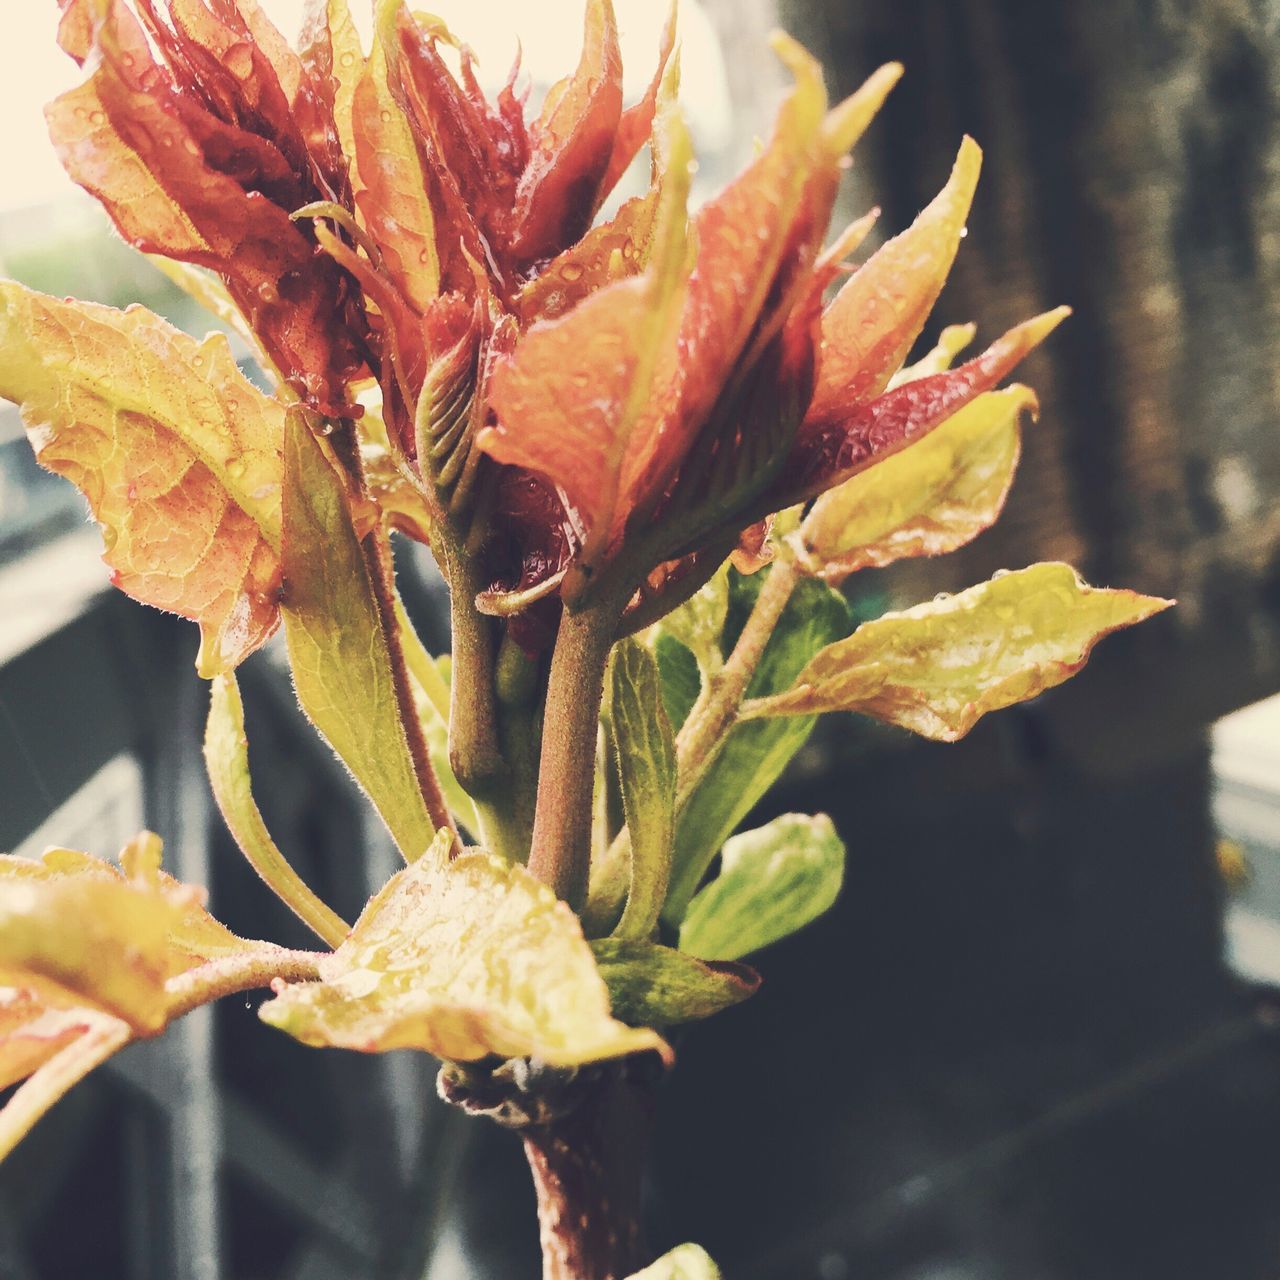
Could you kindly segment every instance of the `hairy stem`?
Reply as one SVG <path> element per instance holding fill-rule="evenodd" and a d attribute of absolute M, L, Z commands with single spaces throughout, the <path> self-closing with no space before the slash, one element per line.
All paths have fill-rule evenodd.
<path fill-rule="evenodd" d="M 168 1016 L 171 1021 L 211 1001 L 248 990 L 268 987 L 277 979 L 291 982 L 316 980 L 319 976 L 318 964 L 325 953 L 285 949 L 269 944 L 263 944 L 252 951 L 216 958 L 172 978 L 166 983 L 166 991 L 170 998 Z"/>
<path fill-rule="evenodd" d="M 529 864 L 530 871 L 578 911 L 585 900 L 589 874 L 593 812 L 592 805 L 598 722 L 606 664 L 622 608 L 602 600 L 577 613 L 566 608 L 562 615 L 552 660 L 544 712 L 536 810 Z"/>
<path fill-rule="evenodd" d="M 679 783 L 676 800 L 677 812 L 684 806 L 714 760 L 727 732 L 733 725 L 746 690 L 759 664 L 769 640 L 799 581 L 799 574 L 793 557 L 783 552 L 773 564 L 734 648 L 721 670 L 708 681 L 704 696 L 700 698 L 676 738 Z"/>
<path fill-rule="evenodd" d="M 445 829 L 452 833 L 455 849 L 459 846 L 457 828 L 433 768 L 409 678 L 395 605 L 395 592 L 389 544 L 381 529 L 375 529 L 361 541 L 366 558 L 390 657 L 393 687 L 414 770 L 431 821 L 436 830 Z"/>

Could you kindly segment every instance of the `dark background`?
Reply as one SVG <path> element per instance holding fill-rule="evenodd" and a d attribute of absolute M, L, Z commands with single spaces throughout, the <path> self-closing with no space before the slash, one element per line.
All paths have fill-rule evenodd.
<path fill-rule="evenodd" d="M 1280 1280 L 1280 1049 L 1272 991 L 1234 975 L 1224 959 L 1225 890 L 1217 859 L 1209 728 L 1222 715 L 1280 690 L 1280 134 L 1280 5 L 1236 0 L 1154 4 L 1135 0 L 793 0 L 783 16 L 847 93 L 882 60 L 902 59 L 909 73 L 857 154 L 846 212 L 882 205 L 882 227 L 901 229 L 942 184 L 964 131 L 981 141 L 987 160 L 967 239 L 933 323 L 978 319 L 981 340 L 1062 301 L 1077 313 L 1021 371 L 1043 403 L 1003 522 L 959 555 L 860 577 L 853 590 L 871 604 L 924 598 L 1039 559 L 1070 559 L 1092 582 L 1178 597 L 1180 608 L 1104 644 L 1086 673 L 1036 704 L 986 720 L 964 743 L 946 748 L 832 719 L 768 807 L 830 810 L 851 851 L 847 888 L 837 908 L 813 928 L 759 958 L 766 986 L 754 1000 L 687 1035 L 663 1097 L 651 1206 L 655 1244 L 697 1239 L 739 1280 Z M 516 1142 L 433 1109 L 426 1059 L 316 1054 L 261 1031 L 242 1002 L 228 1002 L 211 1028 L 145 1060 L 136 1051 L 62 1105 L 0 1175 L 0 1276 L 7 1280 L 206 1280 L 219 1274 L 188 1211 L 192 1195 L 219 1191 L 220 1274 L 239 1280 L 347 1277 L 522 1280 L 537 1273 L 532 1197 Z M 186 689 L 193 636 L 121 600 L 108 600 L 0 673 L 0 707 L 23 728 L 20 753 L 6 736 L 4 843 L 25 834 L 54 768 L 92 768 L 123 748 L 144 760 L 157 825 L 191 754 L 201 712 Z M 284 848 L 308 851 L 318 888 L 348 910 L 365 895 L 352 854 L 371 834 L 303 728 L 269 654 L 247 672 L 256 771 L 279 781 L 262 802 Z M 191 798 L 176 825 L 235 927 L 289 941 L 291 930 Z M 770 5 L 728 0 L 709 6 L 726 38 L 730 84 L 742 129 L 764 131 L 775 85 L 760 52 Z M 75 670 L 95 690 L 89 734 L 64 714 L 47 672 Z M 215 1156 L 191 1151 L 201 1124 L 216 1126 Z M 1280 856 L 1280 835 L 1246 851 L 1258 863 Z"/>

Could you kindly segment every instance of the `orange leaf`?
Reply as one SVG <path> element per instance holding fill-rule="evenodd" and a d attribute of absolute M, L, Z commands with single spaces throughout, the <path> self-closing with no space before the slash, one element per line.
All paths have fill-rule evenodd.
<path fill-rule="evenodd" d="M 551 87 L 539 116 L 529 128 L 530 155 L 516 191 L 512 222 L 511 249 L 519 261 L 528 264 L 549 256 L 580 237 L 590 225 L 613 153 L 622 112 L 622 64 L 612 0 L 588 0 L 583 48 L 579 64 L 573 75 Z"/>
<path fill-rule="evenodd" d="M 205 677 L 233 667 L 269 637 L 276 625 L 279 577 L 281 457 L 285 408 L 244 380 L 221 334 L 198 343 L 140 307 L 121 312 L 94 304 L 58 301 L 10 282 L 0 284 L 0 394 L 19 404 L 39 461 L 81 488 L 102 528 L 114 583 L 136 599 L 198 621 L 203 635 L 198 667 Z"/>
<path fill-rule="evenodd" d="M 812 421 L 837 416 L 879 394 L 902 363 L 919 334 L 946 279 L 957 250 L 974 193 L 981 163 L 981 150 L 966 137 L 946 187 L 907 230 L 884 245 L 850 278 L 822 316 L 818 382 L 808 416 Z"/>

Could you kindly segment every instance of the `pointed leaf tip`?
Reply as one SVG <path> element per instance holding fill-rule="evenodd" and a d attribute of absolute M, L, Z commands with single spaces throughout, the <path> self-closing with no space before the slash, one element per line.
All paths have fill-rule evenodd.
<path fill-rule="evenodd" d="M 877 69 L 858 90 L 831 109 L 823 125 L 824 139 L 833 157 L 843 157 L 852 149 L 878 113 L 887 97 L 905 72 L 902 63 L 891 62 Z"/>
<path fill-rule="evenodd" d="M 856 711 L 938 741 L 958 741 L 985 714 L 1029 699 L 1066 681 L 1084 667 L 1096 642 L 1115 631 L 1136 624 L 1172 606 L 1173 601 L 1122 590 L 1089 587 L 1067 564 L 1049 562 L 1002 574 L 965 591 L 880 617 L 815 655 L 785 694 L 746 705 L 745 715 L 802 714 L 839 710 Z"/>

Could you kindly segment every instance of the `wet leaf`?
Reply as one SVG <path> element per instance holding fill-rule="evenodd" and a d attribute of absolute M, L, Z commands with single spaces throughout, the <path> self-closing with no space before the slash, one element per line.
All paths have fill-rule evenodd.
<path fill-rule="evenodd" d="M 825 912 L 834 903 L 844 880 L 845 848 L 829 817 L 786 814 L 762 827 L 731 837 L 722 848 L 720 873 L 693 898 L 680 928 L 679 949 L 706 960 L 735 960 L 792 934 Z"/>
<path fill-rule="evenodd" d="M 678 816 L 672 875 L 663 919 L 677 926 L 716 853 L 808 739 L 815 719 L 806 718 L 759 720 L 735 725 L 701 784 Z M 800 582 L 768 644 L 748 690 L 748 697 L 758 698 L 787 689 L 806 664 L 826 644 L 849 633 L 851 619 L 843 598 L 822 583 L 812 579 Z M 737 634 L 734 630 L 760 590 L 762 578 L 767 571 L 747 577 L 731 573 L 730 628 L 725 640 L 726 649 Z"/>
<path fill-rule="evenodd" d="M 598 967 L 608 989 L 613 1014 L 631 1026 L 662 1027 L 703 1019 L 745 1000 L 755 993 L 761 982 L 758 974 L 748 966 L 739 964 L 709 964 L 683 951 L 647 942 L 612 938 L 593 941 L 591 945 Z"/>
<path fill-rule="evenodd" d="M 980 396 L 914 444 L 820 496 L 804 522 L 801 535 L 815 571 L 834 585 L 861 568 L 883 566 L 906 557 L 939 555 L 961 547 L 991 525 L 999 515 L 1013 479 L 1020 452 L 1020 417 L 1038 410 L 1037 398 L 1029 388 L 1018 386 Z"/>
<path fill-rule="evenodd" d="M 582 55 L 574 73 L 550 88 L 539 116 L 529 127 L 529 158 L 516 190 L 512 212 L 511 248 L 520 262 L 531 263 L 551 256 L 583 234 L 590 225 L 613 153 L 622 111 L 622 67 L 617 28 L 611 0 L 587 0 Z"/>
<path fill-rule="evenodd" d="M 598 557 L 625 520 L 634 494 L 664 441 L 660 388 L 669 380 L 675 353 L 674 342 L 685 273 L 685 205 L 689 184 L 689 138 L 675 107 L 664 113 L 663 155 L 666 172 L 653 254 L 644 273 L 606 286 L 557 319 L 536 323 L 526 334 L 510 360 L 496 367 L 488 392 L 499 422 L 479 436 L 479 446 L 498 460 L 534 470 L 564 488 L 591 530 L 585 558 Z"/>
<path fill-rule="evenodd" d="M 981 163 L 981 149 L 966 137 L 947 185 L 909 229 L 885 244 L 846 283 L 822 315 L 818 379 L 808 416 L 823 420 L 845 412 L 879 394 L 902 363 L 919 334 L 946 279 L 957 250 L 975 190 Z"/>
<path fill-rule="evenodd" d="M 430 844 L 434 831 L 417 779 L 395 691 L 391 654 L 368 559 L 354 527 L 344 484 L 301 413 L 290 414 L 285 434 L 283 563 L 286 583 L 281 608 L 296 693 L 305 712 L 373 802 L 406 859 L 417 858 Z"/>
<path fill-rule="evenodd" d="M 615 747 L 623 806 L 630 840 L 630 870 L 627 902 L 616 933 L 619 938 L 647 938 L 656 924 L 665 898 L 671 865 L 676 783 L 676 758 L 672 728 L 662 700 L 661 681 L 655 658 L 643 644 L 631 638 L 618 643 L 613 652 L 610 728 Z"/>
<path fill-rule="evenodd" d="M 721 1272 L 704 1249 L 694 1244 L 685 1244 L 676 1248 L 642 1271 L 634 1274 L 628 1280 L 721 1280 Z"/>
<path fill-rule="evenodd" d="M 18 403 L 40 463 L 71 480 L 84 494 L 101 526 L 114 583 L 136 599 L 198 621 L 203 639 L 197 666 L 204 677 L 231 669 L 269 637 L 277 625 L 281 532 L 281 448 L 285 408 L 243 379 L 221 334 L 197 342 L 138 306 L 123 312 L 89 303 L 56 300 L 11 282 L 0 283 L 0 394 Z"/>
<path fill-rule="evenodd" d="M 853 635 L 818 652 L 786 691 L 744 708 L 744 715 L 776 716 L 839 710 L 856 711 L 937 740 L 952 741 L 964 736 L 984 714 L 1030 698 L 1065 681 L 1083 667 L 1095 643 L 1109 633 L 1134 624 L 1170 606 L 1172 602 L 1123 590 L 1096 589 L 1085 585 L 1068 564 L 1044 563 L 995 577 L 968 590 L 863 624 Z"/>
<path fill-rule="evenodd" d="M 276 366 L 318 410 L 337 413 L 345 402 L 344 382 L 362 367 L 349 281 L 290 219 L 290 212 L 328 194 L 315 181 L 316 166 L 270 58 L 257 41 L 265 39 L 279 58 L 286 81 L 296 73 L 296 59 L 258 14 L 251 29 L 235 6 L 181 6 L 182 22 L 171 28 L 153 13 L 154 5 L 139 6 L 148 25 L 146 34 L 124 0 L 76 1 L 74 8 L 91 13 L 92 48 L 85 80 L 46 108 L 51 137 L 69 176 L 101 202 L 126 240 L 138 249 L 217 271 Z"/>
<path fill-rule="evenodd" d="M 378 28 L 368 60 L 354 90 L 351 106 L 355 165 L 359 180 L 356 201 L 371 237 L 381 253 L 387 271 L 413 307 L 421 314 L 439 292 L 440 268 L 436 245 L 435 215 L 413 131 L 392 89 L 390 77 L 398 74 L 399 48 L 396 27 L 399 0 L 384 0 L 378 6 Z"/>
<path fill-rule="evenodd" d="M 531 1056 L 556 1066 L 571 1066 L 666 1046 L 654 1031 L 628 1028 L 610 1016 L 607 992 L 575 915 L 521 866 L 475 849 L 448 860 L 449 838 L 443 832 L 429 853 L 395 876 L 366 907 L 347 942 L 320 962 L 321 982 L 286 986 L 259 1011 L 264 1020 L 307 1043 L 372 1052 L 414 1047 L 456 1061 Z"/>
<path fill-rule="evenodd" d="M 1070 308 L 1060 307 L 1012 328 L 980 355 L 957 368 L 907 381 L 831 422 L 807 416 L 782 475 L 768 498 L 781 507 L 816 495 L 873 466 L 923 437 L 968 403 L 997 384 L 1070 314 Z"/>

